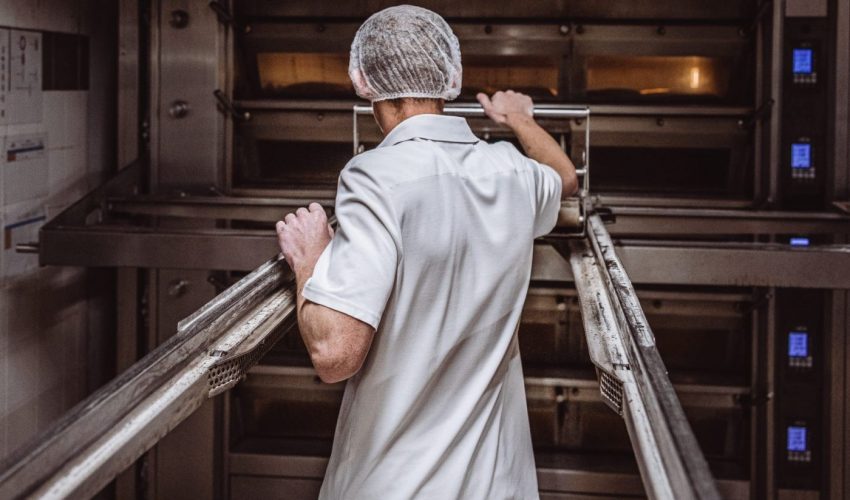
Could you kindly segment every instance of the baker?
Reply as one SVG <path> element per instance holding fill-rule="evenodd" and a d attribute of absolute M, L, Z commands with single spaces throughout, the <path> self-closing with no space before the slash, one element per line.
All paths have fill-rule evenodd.
<path fill-rule="evenodd" d="M 537 499 L 536 475 L 516 330 L 530 279 L 534 239 L 553 230 L 562 199 L 577 190 L 576 169 L 553 138 L 534 122 L 530 97 L 511 91 L 477 96 L 489 118 L 512 129 L 528 157 L 507 142 L 488 144 L 475 136 L 463 118 L 442 115 L 444 102 L 459 96 L 462 71 L 459 43 L 448 24 L 438 14 L 419 7 L 397 5 L 374 14 L 359 29 L 352 44 L 349 71 L 357 95 L 372 102 L 375 118 L 385 137 L 376 148 L 353 157 L 340 174 L 335 209 L 338 225 L 335 235 L 321 206 L 315 203 L 286 216 L 276 227 L 282 253 L 296 275 L 299 329 L 319 377 L 326 382 L 347 381 L 330 460 L 321 491 L 321 499 Z"/>

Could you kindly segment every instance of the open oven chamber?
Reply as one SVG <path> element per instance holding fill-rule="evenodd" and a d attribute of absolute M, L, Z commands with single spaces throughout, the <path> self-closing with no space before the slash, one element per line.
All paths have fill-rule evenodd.
<path fill-rule="evenodd" d="M 500 19 L 477 22 L 466 17 L 451 21 L 463 51 L 464 83 L 459 102 L 474 102 L 476 93 L 511 88 L 527 93 L 540 103 L 590 104 L 594 119 L 593 192 L 625 204 L 647 204 L 660 197 L 665 205 L 737 206 L 753 204 L 756 174 L 752 113 L 755 106 L 757 44 L 744 19 L 729 18 L 623 23 L 611 20 L 566 23 Z M 347 74 L 349 44 L 360 23 L 337 18 L 308 20 L 277 17 L 293 7 L 271 2 L 261 16 L 255 3 L 244 6 L 245 30 L 236 39 L 234 94 L 238 107 L 251 117 L 236 124 L 230 188 L 238 194 L 268 194 L 270 190 L 313 189 L 334 190 L 336 175 L 350 156 L 352 129 L 350 110 L 356 99 Z M 547 127 L 577 159 L 583 153 L 581 143 L 584 123 L 577 121 Z M 476 134 L 492 141 L 509 137 L 507 133 L 484 120 L 470 120 Z M 381 135 L 370 119 L 358 123 L 368 147 L 378 142 Z"/>
<path fill-rule="evenodd" d="M 588 353 L 575 290 L 531 288 L 525 305 L 519 331 L 533 444 L 535 448 L 541 490 L 564 493 L 643 495 L 630 442 L 621 419 L 602 402 Z M 752 295 L 745 292 L 685 292 L 669 290 L 642 290 L 639 295 L 678 394 L 696 436 L 722 488 L 728 493 L 748 495 L 751 420 L 749 414 Z M 227 454 L 231 498 L 259 497 L 278 498 L 284 490 L 292 498 L 313 498 L 317 495 L 331 445 L 344 384 L 323 385 L 313 373 L 298 333 L 293 330 L 229 396 Z M 565 471 L 583 479 L 563 482 L 560 477 Z M 287 467 L 282 477 L 275 467 Z"/>

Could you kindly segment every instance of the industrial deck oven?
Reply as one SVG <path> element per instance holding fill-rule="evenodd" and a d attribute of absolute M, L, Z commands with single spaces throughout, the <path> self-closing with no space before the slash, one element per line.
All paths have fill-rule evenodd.
<path fill-rule="evenodd" d="M 530 94 L 540 106 L 585 106 L 593 117 L 539 118 L 579 166 L 593 165 L 583 218 L 603 216 L 632 283 L 681 406 L 722 496 L 729 498 L 834 498 L 849 494 L 844 465 L 849 462 L 845 407 L 850 270 L 848 196 L 846 75 L 850 73 L 850 2 L 843 0 L 637 1 L 451 2 L 419 2 L 446 17 L 460 40 L 465 73 L 459 104 L 473 103 L 475 92 L 510 88 Z M 43 264 L 117 267 L 119 367 L 126 368 L 173 337 L 177 322 L 220 294 L 276 252 L 272 226 L 287 210 L 318 200 L 331 210 L 338 174 L 352 154 L 379 143 L 380 133 L 371 117 L 351 112 L 358 103 L 347 76 L 348 48 L 358 25 L 370 14 L 395 2 L 248 0 L 233 1 L 122 1 L 121 136 L 132 138 L 121 146 L 122 169 L 119 176 L 43 229 L 38 249 Z M 120 498 L 316 498 L 329 453 L 343 386 L 319 383 L 292 321 L 279 326 L 279 339 L 234 388 L 208 400 L 110 485 Z M 536 246 L 533 276 L 519 332 L 541 496 L 546 499 L 643 497 L 648 494 L 629 432 L 601 391 L 582 313 L 569 235 L 557 232 Z M 514 140 L 507 131 L 478 116 L 468 118 L 473 130 L 486 141 Z"/>

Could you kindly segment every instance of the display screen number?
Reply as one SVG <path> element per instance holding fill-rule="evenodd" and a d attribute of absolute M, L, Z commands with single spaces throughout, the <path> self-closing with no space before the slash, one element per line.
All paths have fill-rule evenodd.
<path fill-rule="evenodd" d="M 807 450 L 807 431 L 806 427 L 800 426 L 788 426 L 787 431 L 787 451 L 795 451 L 802 452 Z"/>
<path fill-rule="evenodd" d="M 791 167 L 795 169 L 808 169 L 812 167 L 811 156 L 811 144 L 805 143 L 793 143 L 791 147 Z"/>
<path fill-rule="evenodd" d="M 798 49 L 793 49 L 793 72 L 796 74 L 811 74 L 813 71 L 813 50 L 808 48 L 802 48 Z"/>
<path fill-rule="evenodd" d="M 788 334 L 788 355 L 791 357 L 806 357 L 809 355 L 808 350 L 808 332 L 793 331 Z"/>

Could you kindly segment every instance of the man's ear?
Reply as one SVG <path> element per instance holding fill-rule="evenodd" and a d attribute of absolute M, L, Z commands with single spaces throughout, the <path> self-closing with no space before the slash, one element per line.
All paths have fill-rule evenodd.
<path fill-rule="evenodd" d="M 365 78 L 361 70 L 355 69 L 349 72 L 349 75 L 357 95 L 362 98 L 369 100 L 375 96 L 369 88 Z"/>

